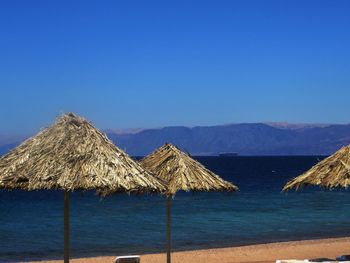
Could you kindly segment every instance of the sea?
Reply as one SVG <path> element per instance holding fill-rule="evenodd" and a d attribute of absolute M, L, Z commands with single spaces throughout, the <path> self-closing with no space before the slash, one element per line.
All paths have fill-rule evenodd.
<path fill-rule="evenodd" d="M 255 157 L 236 156 L 232 157 L 194 157 L 201 163 L 225 179 L 239 186 L 240 191 L 236 193 L 189 193 L 179 192 L 171 202 L 172 246 L 173 251 L 214 248 L 283 241 L 350 236 L 350 193 L 345 190 L 326 191 L 314 187 L 306 188 L 298 192 L 281 193 L 281 189 L 287 181 L 310 168 L 325 157 L 321 156 L 277 156 Z M 166 220 L 165 215 L 165 197 L 155 195 L 138 196 L 123 194 L 115 195 L 102 199 L 93 192 L 75 192 L 71 194 L 70 213 L 70 241 L 72 258 L 105 255 L 143 254 L 165 251 Z M 41 191 L 33 192 L 0 190 L 0 262 L 10 262 L 62 258 L 63 252 L 63 191 Z"/>

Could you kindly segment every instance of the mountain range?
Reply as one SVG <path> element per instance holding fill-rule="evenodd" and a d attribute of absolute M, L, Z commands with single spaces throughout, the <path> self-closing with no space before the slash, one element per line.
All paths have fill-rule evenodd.
<path fill-rule="evenodd" d="M 341 147 L 350 144 L 350 124 L 339 124 L 335 125 L 329 124 L 299 124 L 277 123 L 244 123 L 240 124 L 235 124 L 211 126 L 187 127 L 181 126 L 152 129 L 105 130 L 108 137 L 119 147 L 123 149 L 129 154 L 133 156 L 143 156 L 148 154 L 158 147 L 167 142 L 174 144 L 193 155 L 216 155 L 223 152 L 236 152 L 240 155 L 328 155 L 334 152 Z M 0 155 L 4 154 L 12 148 L 20 143 L 23 139 L 7 139 L 0 135 Z"/>

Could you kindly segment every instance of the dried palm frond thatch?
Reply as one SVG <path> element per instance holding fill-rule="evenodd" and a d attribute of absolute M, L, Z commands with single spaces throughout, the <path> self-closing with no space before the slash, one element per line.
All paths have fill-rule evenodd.
<path fill-rule="evenodd" d="M 71 113 L 59 118 L 54 125 L 45 129 L 29 139 L 0 159 L 0 188 L 11 189 L 36 190 L 43 189 L 57 189 L 64 190 L 64 262 L 69 263 L 69 191 L 96 189 L 99 194 L 104 195 L 119 192 L 161 192 L 166 190 L 165 186 L 125 153 L 119 149 L 103 134 L 84 119 Z"/>
<path fill-rule="evenodd" d="M 333 189 L 334 188 L 347 188 L 350 184 L 350 145 L 342 148 L 332 155 L 327 158 L 323 160 L 301 175 L 295 178 L 290 181 L 284 186 L 283 191 L 287 191 L 293 188 L 297 190 L 304 186 L 311 185 L 319 186 L 323 188 Z"/>
<path fill-rule="evenodd" d="M 193 159 L 188 155 L 180 150 L 176 147 L 170 144 L 166 144 L 161 147 L 140 161 L 141 165 L 147 170 L 151 171 L 153 173 L 159 178 L 166 182 L 168 190 L 166 198 L 166 219 L 167 229 L 166 236 L 167 244 L 166 242 L 167 263 L 171 263 L 171 246 L 170 201 L 170 196 L 176 194 L 176 192 L 181 190 L 186 191 L 237 191 L 238 187 L 224 180 L 206 168 L 201 164 Z"/>
<path fill-rule="evenodd" d="M 103 194 L 118 192 L 157 192 L 166 190 L 164 185 L 141 167 L 138 163 L 134 161 L 125 153 L 114 145 L 106 136 L 84 119 L 71 113 L 60 117 L 54 125 L 43 130 L 33 137 L 29 139 L 0 159 L 0 187 L 8 189 L 36 190 L 43 189 L 59 189 L 68 191 L 96 189 Z"/>
<path fill-rule="evenodd" d="M 238 187 L 224 180 L 209 170 L 173 145 L 169 144 L 166 144 L 161 147 L 140 161 L 141 165 L 147 170 L 148 170 L 167 183 L 169 193 L 174 195 L 178 190 L 189 191 L 237 191 Z"/>

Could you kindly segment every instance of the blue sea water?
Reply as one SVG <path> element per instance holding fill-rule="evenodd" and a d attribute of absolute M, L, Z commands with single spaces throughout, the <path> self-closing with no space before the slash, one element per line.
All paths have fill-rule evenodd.
<path fill-rule="evenodd" d="M 172 238 L 174 250 L 182 250 L 221 247 L 279 241 L 345 236 L 350 234 L 349 216 L 350 212 L 350 193 L 346 191 L 323 191 L 317 188 L 309 188 L 299 192 L 281 193 L 281 189 L 286 182 L 309 168 L 323 158 L 316 156 L 284 157 L 241 157 L 196 157 L 199 161 L 225 179 L 234 183 L 240 187 L 240 192 L 232 194 L 222 193 L 178 193 L 172 201 Z M 76 192 L 71 195 L 70 225 L 71 241 L 71 257 L 106 255 L 139 254 L 164 251 L 165 238 L 165 198 L 157 196 L 138 196 L 118 195 L 101 199 L 92 192 Z M 50 258 L 62 258 L 63 250 L 63 193 L 59 191 L 42 191 L 34 192 L 12 191 L 0 191 L 0 262 Z"/>

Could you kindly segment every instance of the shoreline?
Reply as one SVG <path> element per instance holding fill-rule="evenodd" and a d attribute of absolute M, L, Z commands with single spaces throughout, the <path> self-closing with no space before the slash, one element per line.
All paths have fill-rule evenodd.
<path fill-rule="evenodd" d="M 274 262 L 278 259 L 299 259 L 326 258 L 335 259 L 335 257 L 346 254 L 350 254 L 350 237 L 344 237 L 340 238 L 333 238 L 317 239 L 297 241 L 290 241 L 241 246 L 207 249 L 172 252 L 172 262 L 196 262 L 198 263 L 203 262 L 212 263 L 216 262 L 227 263 L 243 263 L 254 262 L 258 263 L 269 262 Z M 77 258 L 71 259 L 71 263 L 98 263 L 113 262 L 116 256 L 103 256 L 83 258 Z M 147 254 L 141 255 L 141 263 L 161 263 L 165 262 L 165 253 L 157 253 L 153 254 Z M 45 261 L 33 261 L 25 263 L 60 263 L 64 260 L 47 260 Z"/>

